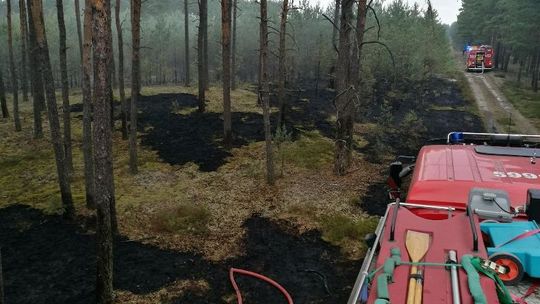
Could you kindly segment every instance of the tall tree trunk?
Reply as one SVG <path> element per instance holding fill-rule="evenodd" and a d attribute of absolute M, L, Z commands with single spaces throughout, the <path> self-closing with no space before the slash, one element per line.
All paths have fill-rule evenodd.
<path fill-rule="evenodd" d="M 536 55 L 530 54 L 527 57 L 526 73 L 529 74 L 531 71 L 533 63 L 535 56 Z"/>
<path fill-rule="evenodd" d="M 534 92 L 538 92 L 538 81 L 540 77 L 540 48 L 537 48 L 536 60 L 536 64 L 533 70 L 533 72 L 532 87 Z"/>
<path fill-rule="evenodd" d="M 352 139 L 353 117 L 354 106 L 353 103 L 353 93 L 351 87 L 353 83 L 351 65 L 351 50 L 352 40 L 351 38 L 352 28 L 351 24 L 353 16 L 352 9 L 354 0 L 343 0 L 341 10 L 341 19 L 340 26 L 337 68 L 336 83 L 336 89 L 337 95 L 335 103 L 337 120 L 336 125 L 336 143 L 334 170 L 337 175 L 344 175 L 349 166 L 350 162 Z"/>
<path fill-rule="evenodd" d="M 62 89 L 63 111 L 64 143 L 66 167 L 72 172 L 73 170 L 72 151 L 71 134 L 70 109 L 68 75 L 67 72 L 67 57 L 66 34 L 63 7 L 63 0 L 56 0 L 59 32 L 59 55 L 60 61 L 61 83 Z"/>
<path fill-rule="evenodd" d="M 263 110 L 263 115 L 265 135 L 266 168 L 266 180 L 269 185 L 274 185 L 274 170 L 273 155 L 272 140 L 270 116 L 269 94 L 268 75 L 267 76 L 268 68 L 268 29 L 267 6 L 267 0 L 260 0 L 260 64 L 259 62 L 260 72 L 259 101 L 261 103 Z"/>
<path fill-rule="evenodd" d="M 506 56 L 506 46 L 503 44 L 502 43 L 501 50 L 501 54 L 499 56 L 499 67 L 502 71 L 504 68 Z"/>
<path fill-rule="evenodd" d="M 34 28 L 36 35 L 37 45 L 39 49 L 39 68 L 45 84 L 47 107 L 51 136 L 56 162 L 57 171 L 65 216 L 69 218 L 74 216 L 74 209 L 68 168 L 66 164 L 61 132 L 60 131 L 60 124 L 58 116 L 56 95 L 52 70 L 50 62 L 48 45 L 46 35 L 43 16 L 43 9 L 41 0 L 31 0 L 31 9 Z"/>
<path fill-rule="evenodd" d="M 74 0 L 74 7 L 75 11 L 76 23 L 78 39 L 81 64 L 82 66 L 83 56 L 83 41 L 81 25 L 80 10 L 80 0 Z"/>
<path fill-rule="evenodd" d="M 27 61 L 28 57 L 27 40 L 28 42 L 27 35 L 28 31 L 27 24 L 26 16 L 27 16 L 25 0 L 19 0 L 20 31 L 21 39 L 21 78 L 23 94 L 23 101 L 28 103 L 28 84 L 27 75 L 29 74 Z"/>
<path fill-rule="evenodd" d="M 279 40 L 279 54 L 278 61 L 279 59 L 278 70 L 279 79 L 278 82 L 278 99 L 280 111 L 279 110 L 278 125 L 279 128 L 283 128 L 285 124 L 285 118 L 288 105 L 285 95 L 286 69 L 286 29 L 288 12 L 289 8 L 289 4 L 288 0 L 283 0 L 281 15 L 280 27 Z"/>
<path fill-rule="evenodd" d="M 113 233 L 111 207 L 114 203 L 114 188 L 112 158 L 112 138 L 110 107 L 111 70 L 110 66 L 112 57 L 110 53 L 112 49 L 110 25 L 110 10 L 107 6 L 106 0 L 92 0 L 93 13 L 94 79 L 94 118 L 93 137 L 95 168 L 95 186 L 96 194 L 95 198 L 97 209 L 96 237 L 97 249 L 97 279 L 96 292 L 98 304 L 108 304 L 113 303 Z"/>
<path fill-rule="evenodd" d="M 82 64 L 82 84 L 83 106 L 83 140 L 82 147 L 84 158 L 85 184 L 86 206 L 90 209 L 96 208 L 95 198 L 94 171 L 94 166 L 92 130 L 92 92 L 91 88 L 92 66 L 92 11 L 91 0 L 85 0 L 84 21 L 84 38 Z"/>
<path fill-rule="evenodd" d="M 338 42 L 339 38 L 338 34 L 340 23 L 340 14 L 341 0 L 335 0 L 334 15 L 333 22 L 334 22 L 332 34 L 332 43 L 333 47 L 337 50 L 338 46 Z"/>
<path fill-rule="evenodd" d="M 9 116 L 9 112 L 8 110 L 6 97 L 5 92 L 5 88 L 2 71 L 2 66 L 0 66 L 0 105 L 2 113 L 2 117 L 4 118 L 8 118 Z"/>
<path fill-rule="evenodd" d="M 107 26 L 107 31 L 111 33 L 108 37 L 111 50 L 108 54 L 110 56 L 109 61 L 108 67 L 110 72 L 110 79 L 112 80 L 107 83 L 109 86 L 108 91 L 109 93 L 110 111 L 111 120 L 110 118 L 111 130 L 114 130 L 114 126 L 115 122 L 114 117 L 114 94 L 113 89 L 116 88 L 115 65 L 113 45 L 112 28 L 112 18 L 111 1 L 109 0 L 105 1 L 106 7 L 106 13 L 108 17 L 109 15 Z"/>
<path fill-rule="evenodd" d="M 224 140 L 225 146 L 230 147 L 232 143 L 232 130 L 231 107 L 231 99 L 230 95 L 231 85 L 231 6 L 231 0 L 221 0 L 222 18 L 222 59 L 223 75 L 222 79 L 223 83 L 223 104 L 224 110 L 223 114 L 224 118 Z"/>
<path fill-rule="evenodd" d="M 362 46 L 366 24 L 367 4 L 367 0 L 358 0 L 358 9 L 357 18 L 356 29 L 355 33 L 356 43 L 353 47 L 352 66 L 351 64 L 352 71 L 352 75 L 356 93 L 358 96 L 361 85 L 361 66 Z"/>
<path fill-rule="evenodd" d="M 237 71 L 236 67 L 237 43 L 236 45 L 237 31 L 237 16 L 238 18 L 237 9 L 238 0 L 233 0 L 233 15 L 232 36 L 232 46 L 231 73 L 231 88 L 232 90 L 236 90 L 237 86 L 236 77 L 236 71 Z"/>
<path fill-rule="evenodd" d="M 42 75 L 39 73 L 30 73 L 30 79 L 32 92 L 34 125 L 34 138 L 38 139 L 43 137 L 42 117 L 41 114 L 43 109 L 45 109 L 45 96 Z M 28 16 L 28 37 L 29 59 L 30 66 L 37 67 L 39 66 L 39 51 L 37 45 L 34 23 L 33 21 L 31 7 L 31 0 L 27 0 Z"/>
<path fill-rule="evenodd" d="M 130 151 L 129 165 L 131 174 L 138 174 L 137 157 L 137 104 L 140 92 L 140 29 L 141 7 L 141 0 L 131 0 L 131 13 L 132 35 L 132 74 L 131 78 L 132 84 L 131 88 L 130 131 L 129 149 Z"/>
<path fill-rule="evenodd" d="M 189 13 L 188 0 L 184 0 L 184 24 L 185 56 L 185 86 L 190 86 L 190 43 L 189 38 L 190 40 L 189 33 Z"/>
<path fill-rule="evenodd" d="M 534 54 L 532 57 L 531 65 L 530 70 L 531 78 L 531 82 L 530 84 L 533 89 L 536 81 L 537 71 L 536 66 L 537 68 L 537 63 L 539 60 L 540 59 L 538 54 Z"/>
<path fill-rule="evenodd" d="M 494 65 L 495 69 L 497 69 L 499 68 L 500 60 L 501 57 L 500 54 L 502 46 L 500 40 L 498 40 L 496 45 Z"/>
<path fill-rule="evenodd" d="M 9 53 L 11 84 L 12 91 L 13 97 L 13 112 L 15 127 L 15 131 L 22 131 L 19 113 L 18 96 L 18 83 L 13 50 L 13 42 L 11 12 L 11 0 L 7 0 L 7 12 L 8 34 L 8 45 Z"/>
<path fill-rule="evenodd" d="M 122 122 L 121 126 L 122 130 L 122 137 L 125 141 L 128 139 L 127 116 L 127 104 L 125 94 L 124 69 L 124 56 L 123 41 L 122 24 L 120 18 L 121 0 L 116 0 L 115 11 L 115 18 L 117 34 L 118 52 L 118 75 L 119 89 L 121 105 L 121 116 Z"/>
<path fill-rule="evenodd" d="M 208 91 L 209 85 L 209 67 L 208 44 L 208 0 L 199 0 L 204 3 L 203 17 L 203 26 L 202 24 L 203 30 L 203 51 L 204 61 L 203 59 L 204 65 L 204 89 Z"/>
<path fill-rule="evenodd" d="M 504 66 L 504 71 L 507 72 L 508 72 L 508 67 L 510 63 L 511 55 L 511 51 L 513 50 L 509 49 L 505 55 L 506 59 L 505 57 Z"/>
<path fill-rule="evenodd" d="M 205 95 L 206 88 L 205 83 L 205 74 L 204 40 L 206 21 L 206 10 L 207 0 L 198 0 L 199 6 L 199 15 L 198 38 L 197 40 L 198 44 L 198 48 L 197 52 L 198 58 L 198 109 L 201 113 L 205 111 L 205 104 L 206 100 Z"/>
<path fill-rule="evenodd" d="M 522 74 L 525 62 L 524 62 L 523 58 L 520 58 L 519 61 L 519 68 L 518 72 L 517 79 L 518 86 L 522 86 L 521 85 Z"/>

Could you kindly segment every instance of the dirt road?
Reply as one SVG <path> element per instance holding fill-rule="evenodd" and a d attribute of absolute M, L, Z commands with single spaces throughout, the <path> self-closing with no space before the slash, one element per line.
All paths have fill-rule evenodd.
<path fill-rule="evenodd" d="M 468 73 L 464 73 L 467 79 L 475 98 L 487 131 L 505 132 L 527 134 L 538 134 L 537 128 L 532 125 L 529 120 L 522 115 L 507 99 L 496 84 L 492 74 Z"/>

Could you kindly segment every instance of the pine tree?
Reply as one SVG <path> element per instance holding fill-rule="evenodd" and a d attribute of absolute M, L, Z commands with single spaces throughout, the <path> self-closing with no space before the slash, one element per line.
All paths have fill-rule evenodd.
<path fill-rule="evenodd" d="M 64 150 L 57 107 L 56 95 L 52 70 L 49 55 L 49 50 L 45 28 L 43 14 L 43 8 L 41 0 L 31 0 L 30 10 L 32 14 L 32 18 L 38 50 L 39 71 L 43 79 L 46 93 L 47 109 L 52 143 L 55 156 L 58 177 L 65 216 L 69 218 L 74 217 L 74 209 L 70 183 L 69 170 L 66 163 Z"/>
<path fill-rule="evenodd" d="M 131 89 L 130 129 L 129 148 L 130 152 L 129 165 L 131 174 L 138 174 L 137 157 L 137 104 L 140 93 L 140 29 L 141 7 L 141 0 L 131 0 L 131 14 L 132 36 L 132 74 L 131 78 L 132 82 Z"/>
<path fill-rule="evenodd" d="M 18 87 L 18 78 L 15 63 L 13 48 L 13 40 L 11 12 L 12 12 L 11 5 L 11 0 L 7 0 L 7 14 L 8 36 L 8 46 L 11 80 L 11 87 L 13 98 L 13 112 L 15 128 L 15 131 L 22 131 L 19 112 Z"/>

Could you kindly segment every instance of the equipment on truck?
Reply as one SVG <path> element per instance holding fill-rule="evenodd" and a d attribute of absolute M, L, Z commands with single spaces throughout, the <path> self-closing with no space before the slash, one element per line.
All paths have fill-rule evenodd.
<path fill-rule="evenodd" d="M 540 166 L 535 160 L 540 153 L 540 135 L 453 132 L 447 135 L 446 144 L 424 146 L 416 157 L 400 157 L 391 164 L 388 181 L 390 198 L 396 202 L 388 205 L 385 215 L 380 220 L 374 235 L 370 235 L 369 248 L 349 299 L 349 304 L 417 303 L 442 304 L 513 303 L 512 297 L 503 284 L 517 284 L 525 273 L 534 278 L 540 277 L 540 230 L 536 224 L 540 219 Z M 406 184 L 404 180 L 410 174 L 411 178 L 405 201 L 401 187 Z"/>

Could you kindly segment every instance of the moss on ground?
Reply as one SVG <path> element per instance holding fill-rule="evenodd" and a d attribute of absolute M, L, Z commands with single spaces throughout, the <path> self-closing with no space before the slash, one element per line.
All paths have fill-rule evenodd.
<path fill-rule="evenodd" d="M 339 246 L 345 244 L 349 241 L 355 241 L 359 242 L 363 240 L 365 235 L 374 231 L 377 225 L 378 221 L 375 217 L 368 217 L 357 219 L 353 219 L 342 214 L 335 214 L 333 215 L 327 215 L 322 217 L 321 222 L 323 238 L 331 243 Z"/>
<path fill-rule="evenodd" d="M 334 146 L 333 141 L 323 136 L 318 132 L 303 132 L 300 138 L 293 142 L 286 142 L 282 145 L 280 153 L 278 153 L 278 163 L 283 159 L 286 164 L 291 164 L 305 169 L 316 170 L 332 163 L 334 156 Z"/>
<path fill-rule="evenodd" d="M 152 226 L 157 232 L 176 233 L 182 234 L 187 233 L 200 235 L 208 232 L 208 225 L 211 215 L 211 213 L 203 206 L 188 204 L 182 204 L 180 205 L 163 209 L 156 213 L 155 217 L 152 220 Z"/>

